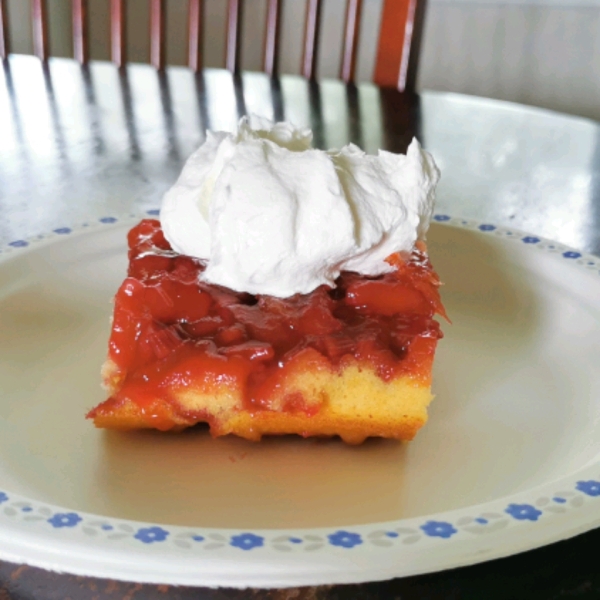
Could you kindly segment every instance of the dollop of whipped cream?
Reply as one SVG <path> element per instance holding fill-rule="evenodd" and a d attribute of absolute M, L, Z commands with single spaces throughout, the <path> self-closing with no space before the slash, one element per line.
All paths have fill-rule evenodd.
<path fill-rule="evenodd" d="M 343 269 L 375 277 L 393 269 L 384 259 L 395 252 L 411 252 L 417 239 L 425 237 L 433 210 L 435 188 L 440 174 L 431 156 L 414 138 L 405 156 L 380 150 L 377 156 L 366 154 L 352 143 L 339 150 L 322 151 L 311 147 L 312 133 L 309 129 L 298 129 L 287 123 L 262 122 L 255 128 L 243 117 L 237 133 L 207 132 L 206 141 L 187 161 L 177 182 L 164 196 L 160 217 L 164 234 L 176 252 L 206 261 L 206 267 L 201 276 L 204 281 L 245 292 L 283 297 L 308 293 L 323 284 L 332 285 Z"/>

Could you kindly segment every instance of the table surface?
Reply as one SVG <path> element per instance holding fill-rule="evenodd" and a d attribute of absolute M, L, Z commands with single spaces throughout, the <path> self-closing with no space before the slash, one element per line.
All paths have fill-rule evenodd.
<path fill-rule="evenodd" d="M 174 182 L 186 157 L 201 143 L 206 129 L 234 129 L 240 116 L 249 113 L 313 128 L 317 147 L 338 147 L 351 141 L 373 153 L 379 148 L 403 152 L 414 135 L 432 152 L 444 175 L 438 189 L 437 211 L 532 232 L 588 252 L 600 254 L 600 125 L 591 121 L 519 105 L 446 93 L 424 92 L 418 97 L 408 97 L 367 84 L 349 88 L 337 81 L 313 83 L 291 76 L 274 81 L 261 74 L 245 73 L 236 78 L 224 71 L 209 71 L 197 76 L 184 68 L 172 68 L 162 75 L 145 65 L 131 65 L 124 72 L 107 63 L 93 63 L 86 69 L 67 59 L 53 59 L 46 67 L 32 57 L 14 56 L 3 63 L 0 90 L 0 241 L 6 242 L 106 214 L 116 214 L 159 207 L 162 194 Z M 569 540 L 523 554 L 470 567 L 379 583 L 273 591 L 206 590 L 133 584 L 56 574 L 0 561 L 0 599 L 63 598 L 267 598 L 326 599 L 397 598 L 525 598 L 600 598 L 600 572 L 597 563 L 600 529 Z"/>

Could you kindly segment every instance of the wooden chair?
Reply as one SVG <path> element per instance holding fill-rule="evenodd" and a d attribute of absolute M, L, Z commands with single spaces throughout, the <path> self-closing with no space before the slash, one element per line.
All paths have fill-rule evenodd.
<path fill-rule="evenodd" d="M 384 0 L 383 11 L 373 80 L 379 86 L 396 88 L 401 91 L 414 92 L 426 0 Z M 362 0 L 347 0 L 340 78 L 349 83 L 354 81 L 362 6 Z M 314 79 L 316 71 L 321 11 L 323 0 L 307 0 L 301 72 L 307 79 Z M 280 41 L 280 20 L 282 0 L 268 0 L 263 57 L 263 70 L 273 77 L 278 71 L 278 49 Z M 240 66 L 240 39 L 244 0 L 228 0 L 225 64 L 230 71 L 237 72 Z M 150 63 L 158 69 L 165 68 L 165 0 L 148 0 L 150 5 Z M 188 0 L 188 66 L 195 71 L 202 69 L 203 0 Z M 125 0 L 110 0 L 111 44 L 111 58 L 115 64 L 122 66 L 126 63 Z M 88 61 L 87 0 L 71 0 L 73 27 L 73 57 L 83 64 Z M 31 0 L 34 53 L 44 61 L 48 56 L 48 34 L 46 0 Z M 5 58 L 9 51 L 6 0 L 0 0 L 0 57 Z"/>

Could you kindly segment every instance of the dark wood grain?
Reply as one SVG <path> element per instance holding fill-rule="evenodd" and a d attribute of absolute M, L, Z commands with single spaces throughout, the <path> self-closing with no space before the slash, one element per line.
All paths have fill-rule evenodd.
<path fill-rule="evenodd" d="M 203 0 L 189 0 L 188 5 L 188 67 L 197 73 L 202 68 L 203 62 L 202 52 L 203 34 Z"/>
<path fill-rule="evenodd" d="M 46 0 L 31 0 L 31 13 L 33 40 L 34 54 L 42 60 L 48 59 L 48 32 L 47 13 Z"/>
<path fill-rule="evenodd" d="M 315 79 L 317 68 L 321 14 L 322 0 L 308 0 L 307 4 L 302 57 L 301 70 L 302 75 L 308 79 Z"/>
<path fill-rule="evenodd" d="M 356 64 L 362 8 L 362 0 L 347 0 L 347 5 L 344 32 L 342 59 L 340 74 L 340 78 L 347 83 L 353 82 L 355 77 Z"/>
<path fill-rule="evenodd" d="M 8 21 L 7 4 L 7 0 L 0 0 L 0 58 L 3 59 L 7 57 L 9 53 L 9 44 Z"/>
<path fill-rule="evenodd" d="M 124 0 L 110 0 L 110 21 L 111 43 L 111 61 L 120 67 L 124 66 L 126 59 L 126 50 L 125 7 Z"/>
<path fill-rule="evenodd" d="M 239 71 L 240 67 L 241 43 L 241 30 L 242 8 L 243 0 L 228 0 L 226 43 L 226 54 L 225 61 L 226 67 L 230 72 L 235 73 Z"/>
<path fill-rule="evenodd" d="M 164 68 L 165 64 L 165 7 L 164 0 L 150 0 L 150 62 L 155 68 L 160 70 Z"/>
<path fill-rule="evenodd" d="M 278 72 L 278 57 L 280 30 L 281 12 L 281 4 L 280 0 L 267 0 L 267 11 L 263 58 L 263 71 L 272 76 Z"/>
<path fill-rule="evenodd" d="M 87 0 L 72 0 L 72 20 L 73 42 L 73 56 L 80 64 L 84 64 L 88 62 L 89 58 L 89 53 L 88 49 L 89 45 L 88 38 L 87 15 Z"/>

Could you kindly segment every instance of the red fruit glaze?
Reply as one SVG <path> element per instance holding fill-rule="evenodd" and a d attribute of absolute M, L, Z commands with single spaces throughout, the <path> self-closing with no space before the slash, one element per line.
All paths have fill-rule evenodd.
<path fill-rule="evenodd" d="M 128 233 L 130 267 L 127 277 L 116 294 L 113 327 L 109 343 L 109 357 L 118 369 L 113 381 L 122 382 L 113 397 L 114 401 L 127 397 L 142 405 L 158 397 L 169 398 L 169 390 L 193 385 L 194 381 L 205 381 L 207 391 L 213 386 L 228 385 L 242 389 L 246 406 L 254 410 L 269 407 L 269 398 L 285 376 L 304 368 L 336 370 L 353 362 L 369 364 L 384 381 L 407 375 L 424 384 L 428 383 L 436 342 L 442 335 L 434 313 L 445 315 L 438 291 L 439 281 L 428 260 L 424 246 L 418 247 L 406 261 L 399 255 L 393 255 L 387 260 L 396 270 L 382 276 L 368 278 L 352 272 L 342 272 L 333 290 L 323 285 L 309 294 L 282 299 L 269 296 L 254 296 L 198 281 L 204 267 L 200 261 L 174 253 L 165 239 L 158 220 L 144 220 Z M 304 404 L 298 399 L 290 403 L 289 410 L 296 410 Z"/>

